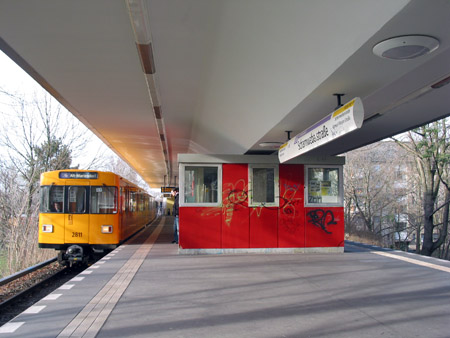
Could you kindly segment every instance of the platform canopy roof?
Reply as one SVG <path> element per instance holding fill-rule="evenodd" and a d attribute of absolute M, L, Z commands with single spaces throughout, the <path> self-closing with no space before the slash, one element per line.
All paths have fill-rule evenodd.
<path fill-rule="evenodd" d="M 285 142 L 288 129 L 294 136 L 333 111 L 338 103 L 333 93 L 344 93 L 343 103 L 357 96 L 363 100 L 365 119 L 362 128 L 312 151 L 308 155 L 336 155 L 448 115 L 450 111 L 450 86 L 435 85 L 450 75 L 450 1 L 446 0 L 126 0 L 1 0 L 0 5 L 0 48 L 33 77 L 119 155 L 135 168 L 152 187 L 162 186 L 166 174 L 173 185 L 178 174 L 177 153 L 223 154 L 266 154 L 275 151 L 259 145 L 263 142 Z M 439 40 L 439 47 L 431 53 L 402 61 L 383 58 L 373 54 L 373 47 L 383 40 L 404 35 L 427 35 Z M 391 52 L 421 51 L 414 44 Z"/>

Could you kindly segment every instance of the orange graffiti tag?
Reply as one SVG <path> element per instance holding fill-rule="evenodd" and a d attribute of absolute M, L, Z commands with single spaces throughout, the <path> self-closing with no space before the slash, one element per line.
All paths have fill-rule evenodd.
<path fill-rule="evenodd" d="M 241 205 L 245 203 L 247 199 L 248 186 L 243 178 L 234 183 L 227 183 L 224 185 L 223 196 L 223 207 L 222 211 L 225 217 L 224 219 L 227 226 L 230 226 L 232 219 L 234 211 L 237 207 L 237 205 Z"/>

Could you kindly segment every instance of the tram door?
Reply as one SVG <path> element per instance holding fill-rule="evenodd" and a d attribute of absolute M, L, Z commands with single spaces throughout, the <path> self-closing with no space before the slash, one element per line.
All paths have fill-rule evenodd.
<path fill-rule="evenodd" d="M 89 187 L 89 181 L 78 182 L 77 186 L 71 185 L 66 185 L 65 231 L 65 243 L 79 243 L 77 244 L 89 243 L 89 215 L 88 211 Z"/>

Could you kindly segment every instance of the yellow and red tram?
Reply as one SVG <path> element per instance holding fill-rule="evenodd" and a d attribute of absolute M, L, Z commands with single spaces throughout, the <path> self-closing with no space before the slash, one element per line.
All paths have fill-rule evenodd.
<path fill-rule="evenodd" d="M 40 248 L 53 248 L 59 251 L 58 260 L 64 264 L 72 264 L 79 261 L 86 262 L 97 253 L 114 249 L 124 241 L 142 228 L 156 217 L 156 201 L 142 189 L 114 173 L 88 170 L 58 170 L 41 174 L 40 188 L 39 244 Z"/>

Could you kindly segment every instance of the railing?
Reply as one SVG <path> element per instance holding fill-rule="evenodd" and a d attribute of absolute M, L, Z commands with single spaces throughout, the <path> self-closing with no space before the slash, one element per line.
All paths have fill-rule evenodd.
<path fill-rule="evenodd" d="M 0 279 L 0 286 L 4 285 L 17 279 L 21 277 L 39 269 L 56 261 L 57 259 L 56 257 L 43 262 L 25 269 L 14 274 Z"/>

